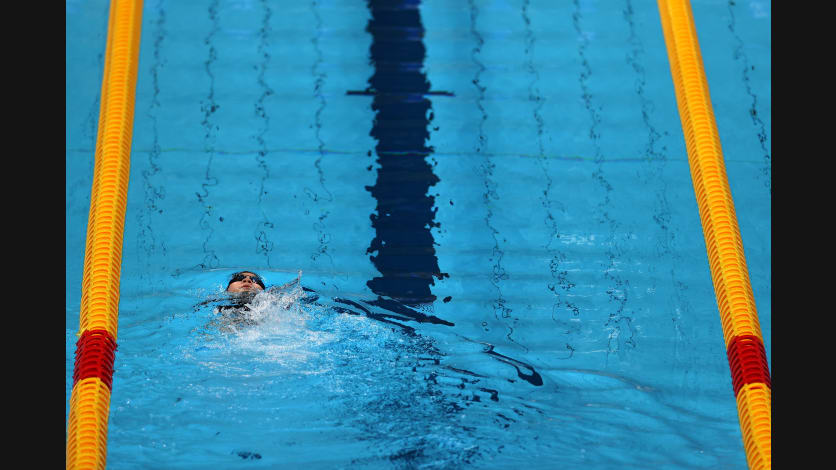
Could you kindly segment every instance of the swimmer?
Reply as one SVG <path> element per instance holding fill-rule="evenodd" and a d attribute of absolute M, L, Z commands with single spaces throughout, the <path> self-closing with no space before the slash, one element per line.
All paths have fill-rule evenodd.
<path fill-rule="evenodd" d="M 226 326 L 249 326 L 254 325 L 258 322 L 252 316 L 250 306 L 258 294 L 265 292 L 277 294 L 296 286 L 301 280 L 301 270 L 298 274 L 297 278 L 283 285 L 267 287 L 263 279 L 252 271 L 246 270 L 231 274 L 226 290 L 228 304 L 218 306 L 214 310 L 217 322 Z M 290 308 L 289 304 L 284 308 Z"/>
<path fill-rule="evenodd" d="M 226 290 L 228 297 L 229 304 L 219 306 L 214 309 L 214 313 L 218 316 L 213 323 L 221 325 L 223 330 L 227 330 L 231 326 L 250 326 L 256 324 L 256 321 L 250 316 L 250 305 L 257 294 L 264 291 L 266 287 L 264 282 L 259 275 L 251 271 L 242 271 L 231 274 Z"/>
<path fill-rule="evenodd" d="M 296 278 L 284 284 L 268 286 L 259 274 L 249 270 L 245 270 L 231 274 L 223 293 L 212 295 L 206 300 L 197 303 L 194 307 L 195 313 L 205 306 L 214 304 L 213 317 L 207 326 L 219 327 L 223 331 L 230 331 L 232 327 L 251 326 L 257 324 L 259 315 L 253 313 L 251 306 L 259 294 L 266 293 L 275 295 L 286 293 L 299 286 L 303 272 L 299 271 Z M 301 289 L 306 293 L 297 301 L 307 304 L 313 303 L 318 299 L 318 295 L 311 289 L 302 286 Z M 290 303 L 284 308 L 290 308 Z"/>
<path fill-rule="evenodd" d="M 265 290 L 265 284 L 261 277 L 251 271 L 243 271 L 232 274 L 230 278 L 226 290 L 234 304 L 234 307 L 238 308 L 243 307 L 246 303 L 251 303 L 256 294 Z"/>
<path fill-rule="evenodd" d="M 262 279 L 256 274 L 250 271 L 241 271 L 232 275 L 229 281 L 226 291 L 230 293 L 251 292 L 263 291 L 265 289 L 265 285 Z"/>

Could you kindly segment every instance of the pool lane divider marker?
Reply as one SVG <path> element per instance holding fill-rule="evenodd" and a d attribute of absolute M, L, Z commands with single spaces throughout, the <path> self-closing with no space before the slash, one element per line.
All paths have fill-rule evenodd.
<path fill-rule="evenodd" d="M 760 327 L 725 166 L 716 122 L 712 107 L 690 2 L 686 0 L 658 0 L 660 14 L 680 116 L 688 154 L 689 164 L 705 240 L 710 269 L 722 325 L 746 457 L 750 470 L 771 469 L 771 380 Z"/>
<path fill-rule="evenodd" d="M 116 345 L 123 233 L 127 196 L 142 15 L 143 0 L 111 0 L 101 94 L 93 179 L 87 231 L 80 315 L 80 330 L 78 336 L 67 430 L 66 469 L 104 469 L 106 465 L 107 430 Z"/>

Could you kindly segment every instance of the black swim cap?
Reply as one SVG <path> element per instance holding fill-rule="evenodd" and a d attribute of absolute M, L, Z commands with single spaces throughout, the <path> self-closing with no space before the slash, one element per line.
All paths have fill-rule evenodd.
<path fill-rule="evenodd" d="M 251 271 L 242 271 L 232 274 L 232 275 L 228 283 L 227 288 L 228 289 L 230 285 L 234 282 L 241 281 L 246 277 L 244 273 L 252 274 L 252 279 L 256 284 L 260 285 L 262 289 L 266 289 L 265 285 L 263 281 L 260 276 L 255 273 Z"/>

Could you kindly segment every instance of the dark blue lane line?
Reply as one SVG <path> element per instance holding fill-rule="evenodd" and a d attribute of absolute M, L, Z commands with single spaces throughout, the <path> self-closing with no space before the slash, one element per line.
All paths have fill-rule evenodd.
<path fill-rule="evenodd" d="M 405 95 L 414 95 L 415 97 L 419 97 L 427 95 L 448 96 L 455 96 L 454 93 L 445 91 L 429 91 L 424 93 L 405 93 Z M 355 95 L 374 96 L 379 94 L 384 95 L 386 94 L 382 93 L 378 93 L 377 91 L 370 89 L 363 90 L 350 90 L 345 93 L 348 95 Z M 393 93 L 397 95 L 399 93 Z"/>
<path fill-rule="evenodd" d="M 376 183 L 366 187 L 377 201 L 376 212 L 370 216 L 376 234 L 366 253 L 376 253 L 370 259 L 381 274 L 366 283 L 378 298 L 359 301 L 334 297 L 331 308 L 340 313 L 362 315 L 400 328 L 405 334 L 416 335 L 416 329 L 402 323 L 411 322 L 456 326 L 451 322 L 421 312 L 411 307 L 432 303 L 437 297 L 430 291 L 435 278 L 442 279 L 450 276 L 439 269 L 431 229 L 440 225 L 435 221 L 434 199 L 428 189 L 439 181 L 427 159 L 435 150 L 425 144 L 429 136 L 428 127 L 433 118 L 432 107 L 428 95 L 453 97 L 453 92 L 430 90 L 430 84 L 422 69 L 426 51 L 422 40 L 424 32 L 420 17 L 419 0 L 367 0 L 371 18 L 366 29 L 372 36 L 370 59 L 375 70 L 364 91 L 348 91 L 347 95 L 373 96 L 372 107 L 376 115 L 370 135 L 377 140 L 376 153 L 379 166 Z M 543 385 L 542 377 L 531 365 L 496 352 L 492 344 L 466 339 L 486 346 L 482 352 L 494 359 L 515 369 L 519 378 L 535 386 Z M 495 401 L 499 400 L 497 390 L 482 388 Z M 488 138 L 480 131 L 480 149 Z M 452 367 L 476 377 L 484 376 Z M 482 125 L 487 118 L 482 108 Z"/>
<path fill-rule="evenodd" d="M 433 302 L 437 297 L 430 291 L 435 279 L 449 277 L 438 266 L 431 229 L 440 225 L 435 221 L 434 197 L 428 194 L 429 188 L 439 181 L 426 159 L 434 150 L 425 144 L 429 136 L 428 125 L 433 118 L 430 100 L 426 96 L 433 93 L 422 69 L 426 51 L 422 40 L 424 31 L 418 8 L 420 0 L 367 0 L 371 17 L 366 29 L 371 35 L 370 60 L 375 69 L 365 91 L 347 93 L 373 96 L 372 108 L 376 114 L 370 135 L 377 140 L 376 151 L 379 166 L 375 185 L 366 187 L 377 202 L 376 213 L 369 215 L 376 234 L 366 252 L 381 275 L 368 281 L 367 285 L 377 295 L 391 298 L 408 305 L 418 305 Z"/>

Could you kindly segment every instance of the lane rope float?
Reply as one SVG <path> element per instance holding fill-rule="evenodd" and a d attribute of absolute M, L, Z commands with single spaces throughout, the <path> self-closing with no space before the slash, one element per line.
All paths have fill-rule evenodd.
<path fill-rule="evenodd" d="M 81 302 L 79 339 L 76 346 L 74 371 L 67 430 L 66 469 L 104 469 L 106 464 L 108 418 L 116 344 L 123 233 L 126 208 L 140 39 L 143 0 L 111 0 L 105 56 L 90 208 L 88 220 Z"/>
<path fill-rule="evenodd" d="M 743 442 L 749 468 L 754 470 L 771 469 L 771 380 L 761 331 L 726 171 L 716 122 L 711 103 L 707 81 L 696 32 L 692 9 L 688 0 L 658 0 L 660 14 L 680 116 L 688 154 L 690 169 L 704 235 L 711 274 L 722 325 L 737 406 Z"/>

